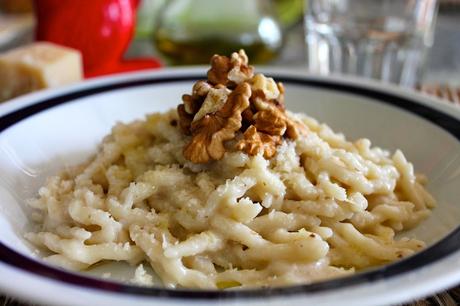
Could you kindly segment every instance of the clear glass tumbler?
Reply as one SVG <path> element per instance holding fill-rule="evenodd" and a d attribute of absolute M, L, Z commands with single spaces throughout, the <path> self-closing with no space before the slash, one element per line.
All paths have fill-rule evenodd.
<path fill-rule="evenodd" d="M 346 74 L 353 74 L 411 87 L 417 84 L 422 78 L 427 52 L 433 41 L 433 32 L 438 6 L 437 0 L 306 0 L 305 22 L 307 51 L 307 61 L 310 72 L 324 75 L 337 73 Z"/>

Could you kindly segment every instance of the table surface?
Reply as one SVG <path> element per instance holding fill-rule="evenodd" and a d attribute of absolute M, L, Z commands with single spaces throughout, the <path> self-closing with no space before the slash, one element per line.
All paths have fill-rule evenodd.
<path fill-rule="evenodd" d="M 429 57 L 427 65 L 427 72 L 422 82 L 426 84 L 448 84 L 455 87 L 460 87 L 460 7 L 447 7 L 441 10 L 437 21 L 434 44 Z M 293 67 L 298 67 L 305 62 L 305 55 L 302 24 L 299 24 L 292 29 L 286 38 L 286 45 L 281 53 L 279 58 L 272 64 L 276 66 Z M 460 286 L 446 291 L 406 305 L 417 306 L 451 306 L 460 305 Z M 156 54 L 150 41 L 134 41 L 127 53 L 127 57 L 146 56 L 151 56 Z M 0 305 L 5 306 L 30 306 L 33 304 L 27 304 L 5 297 L 0 297 Z"/>

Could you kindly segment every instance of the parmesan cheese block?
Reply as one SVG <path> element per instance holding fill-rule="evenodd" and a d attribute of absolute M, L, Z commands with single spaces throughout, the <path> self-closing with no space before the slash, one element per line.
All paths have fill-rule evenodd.
<path fill-rule="evenodd" d="M 12 50 L 0 55 L 0 102 L 26 93 L 45 88 L 56 87 L 78 81 L 82 79 L 82 61 L 80 52 L 76 50 L 46 42 L 38 42 Z"/>

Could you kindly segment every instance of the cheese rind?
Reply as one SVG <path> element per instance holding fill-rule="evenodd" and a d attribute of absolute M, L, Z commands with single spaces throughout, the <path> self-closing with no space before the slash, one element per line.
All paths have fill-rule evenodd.
<path fill-rule="evenodd" d="M 12 50 L 0 55 L 0 102 L 26 93 L 45 88 L 50 88 L 68 84 L 78 81 L 82 79 L 82 59 L 79 51 L 47 42 L 39 42 Z"/>

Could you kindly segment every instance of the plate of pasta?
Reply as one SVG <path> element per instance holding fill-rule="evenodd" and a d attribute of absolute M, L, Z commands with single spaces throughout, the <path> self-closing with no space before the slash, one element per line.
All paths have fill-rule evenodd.
<path fill-rule="evenodd" d="M 404 302 L 445 289 L 460 282 L 460 122 L 460 110 L 413 92 L 360 79 L 335 77 L 319 78 L 292 69 L 251 67 L 243 50 L 228 56 L 213 56 L 210 67 L 175 69 L 129 74 L 97 79 L 65 88 L 25 96 L 0 105 L 0 231 L 0 291 L 40 303 L 63 305 L 179 305 L 189 301 L 204 305 L 221 304 L 276 305 L 282 302 L 297 305 L 381 305 Z"/>

